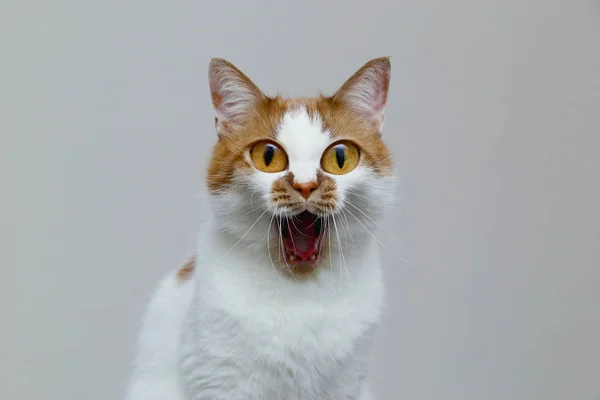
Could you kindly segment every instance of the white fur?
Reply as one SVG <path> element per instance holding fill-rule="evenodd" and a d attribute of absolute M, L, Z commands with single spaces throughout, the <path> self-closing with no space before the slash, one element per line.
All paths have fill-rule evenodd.
<path fill-rule="evenodd" d="M 284 148 L 288 156 L 289 166 L 289 170 L 294 174 L 296 182 L 302 183 L 316 180 L 322 154 L 331 143 L 330 133 L 323 130 L 321 119 L 317 116 L 311 118 L 303 106 L 285 113 L 276 133 L 276 137 L 278 141 Z"/>
<path fill-rule="evenodd" d="M 210 198 L 213 215 L 204 225 L 198 240 L 194 278 L 181 284 L 172 272 L 164 278 L 148 307 L 141 330 L 134 372 L 127 399 L 134 400 L 371 400 L 367 379 L 371 344 L 383 304 L 383 286 L 376 242 L 367 230 L 391 199 L 392 179 L 378 176 L 363 165 L 346 175 L 334 177 L 341 197 L 331 227 L 329 252 L 324 251 L 319 266 L 311 276 L 297 279 L 274 268 L 267 249 L 274 209 L 270 197 L 270 185 L 281 174 L 268 174 L 257 171 L 240 172 L 227 192 Z M 290 168 L 298 180 L 311 180 L 317 171 L 322 153 L 332 141 L 328 132 L 323 131 L 319 120 L 310 118 L 305 109 L 299 109 L 285 115 L 278 129 L 277 138 L 288 154 Z"/>

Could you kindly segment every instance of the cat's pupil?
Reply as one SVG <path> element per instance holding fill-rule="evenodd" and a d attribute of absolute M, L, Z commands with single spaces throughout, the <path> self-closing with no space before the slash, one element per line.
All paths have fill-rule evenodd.
<path fill-rule="evenodd" d="M 345 161 L 345 150 L 344 146 L 341 145 L 336 147 L 336 160 L 339 168 L 342 169 L 344 165 Z"/>
<path fill-rule="evenodd" d="M 269 166 L 272 161 L 274 157 L 275 151 L 275 147 L 272 145 L 267 145 L 264 152 L 263 157 L 264 162 L 266 166 Z"/>

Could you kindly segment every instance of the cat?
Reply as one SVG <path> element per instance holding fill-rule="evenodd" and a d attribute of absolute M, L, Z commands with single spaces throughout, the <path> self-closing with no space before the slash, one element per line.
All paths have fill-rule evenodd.
<path fill-rule="evenodd" d="M 384 288 L 376 238 L 371 231 L 392 204 L 395 174 L 390 153 L 381 138 L 391 70 L 389 58 L 372 59 L 351 76 L 332 97 L 297 98 L 267 97 L 246 75 L 225 59 L 211 59 L 209 66 L 209 83 L 214 110 L 217 138 L 207 170 L 207 188 L 211 215 L 200 233 L 194 255 L 184 266 L 168 274 L 160 284 L 144 315 L 127 400 L 371 400 L 368 373 L 372 342 L 382 311 Z"/>

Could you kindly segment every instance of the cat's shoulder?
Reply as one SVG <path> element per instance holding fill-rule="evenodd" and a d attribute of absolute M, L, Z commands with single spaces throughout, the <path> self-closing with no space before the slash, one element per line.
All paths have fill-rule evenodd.
<path fill-rule="evenodd" d="M 173 268 L 162 277 L 158 284 L 156 291 L 155 296 L 168 295 L 173 292 L 185 291 L 188 287 L 193 286 L 194 281 L 194 277 L 196 273 L 196 259 L 195 255 L 190 255 L 181 263 L 175 268 Z"/>
<path fill-rule="evenodd" d="M 160 321 L 166 319 L 171 320 L 179 325 L 183 310 L 187 309 L 187 306 L 194 292 L 195 282 L 194 276 L 196 272 L 196 257 L 191 255 L 175 269 L 171 269 L 158 283 L 151 298 L 147 307 L 145 320 L 147 324 L 153 324 L 152 320 Z"/>
<path fill-rule="evenodd" d="M 183 399 L 177 376 L 177 357 L 181 332 L 194 291 L 196 267 L 196 256 L 190 256 L 176 268 L 172 268 L 160 281 L 146 308 L 138 336 L 137 350 L 134 372 L 128 393 L 127 400 L 155 399 Z"/>

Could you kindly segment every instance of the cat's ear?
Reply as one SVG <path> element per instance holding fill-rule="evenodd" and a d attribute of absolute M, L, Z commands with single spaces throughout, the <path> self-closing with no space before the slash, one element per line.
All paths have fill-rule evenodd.
<path fill-rule="evenodd" d="M 246 116 L 253 111 L 257 103 L 264 98 L 264 94 L 260 90 L 251 80 L 232 64 L 224 59 L 215 58 L 210 61 L 209 68 L 209 82 L 212 100 L 216 115 L 215 122 L 218 134 L 221 135 L 230 128 L 242 123 Z"/>
<path fill-rule="evenodd" d="M 336 93 L 333 97 L 334 101 L 340 102 L 357 112 L 360 116 L 373 123 L 374 127 L 381 133 L 383 129 L 384 121 L 384 114 L 387 98 L 389 86 L 391 67 L 390 61 L 388 57 L 383 57 L 369 61 L 349 78 Z"/>

